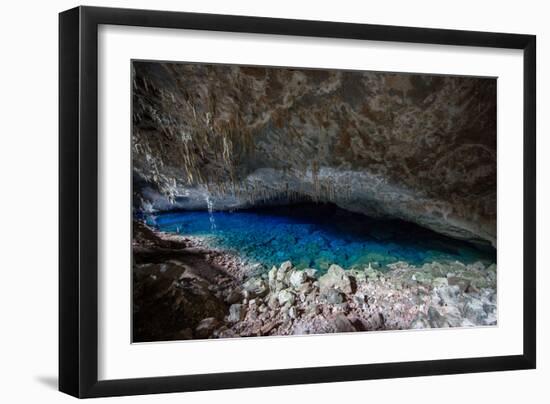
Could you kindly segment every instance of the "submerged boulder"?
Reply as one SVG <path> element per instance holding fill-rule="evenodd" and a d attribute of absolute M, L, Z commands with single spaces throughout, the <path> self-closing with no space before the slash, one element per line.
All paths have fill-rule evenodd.
<path fill-rule="evenodd" d="M 428 319 L 429 323 L 432 328 L 441 328 L 448 327 L 449 325 L 445 318 L 438 310 L 431 306 L 430 306 L 428 310 Z"/>
<path fill-rule="evenodd" d="M 240 290 L 236 289 L 230 291 L 225 300 L 226 300 L 227 303 L 232 304 L 238 303 L 238 302 L 242 300 L 242 294 Z"/>
<path fill-rule="evenodd" d="M 344 302 L 345 298 L 343 294 L 337 290 L 332 288 L 328 288 L 330 289 L 325 289 L 321 294 L 321 299 L 327 303 L 332 304 L 340 304 Z"/>
<path fill-rule="evenodd" d="M 308 278 L 313 279 L 315 279 L 316 275 L 316 274 L 318 271 L 317 269 L 311 268 L 305 268 L 304 271 Z"/>
<path fill-rule="evenodd" d="M 277 281 L 277 277 L 278 269 L 274 265 L 268 273 L 268 281 L 269 287 L 271 290 L 275 290 L 276 289 Z"/>
<path fill-rule="evenodd" d="M 468 297 L 467 302 L 465 303 L 463 311 L 464 317 L 471 321 L 475 324 L 483 324 L 483 321 L 487 318 L 487 314 L 485 311 L 484 306 L 482 301 L 473 297 Z"/>

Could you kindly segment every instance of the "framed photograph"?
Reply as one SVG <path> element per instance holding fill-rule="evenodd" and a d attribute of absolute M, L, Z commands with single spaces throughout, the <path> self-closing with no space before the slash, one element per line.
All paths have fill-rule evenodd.
<path fill-rule="evenodd" d="M 532 35 L 495 33 L 174 12 L 79 7 L 60 13 L 59 57 L 60 99 L 60 260 L 59 389 L 78 398 L 432 375 L 536 368 L 535 205 L 536 38 Z"/>

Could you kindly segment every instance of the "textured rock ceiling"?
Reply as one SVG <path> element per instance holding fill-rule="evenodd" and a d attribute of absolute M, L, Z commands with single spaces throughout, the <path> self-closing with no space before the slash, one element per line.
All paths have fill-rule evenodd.
<path fill-rule="evenodd" d="M 496 80 L 465 77 L 281 68 L 247 67 L 218 65 L 133 62 L 133 150 L 135 209 L 205 208 L 208 201 L 216 209 L 230 209 L 264 203 L 289 203 L 306 200 L 332 202 L 346 209 L 371 215 L 395 217 L 411 221 L 455 237 L 495 243 L 496 233 Z"/>

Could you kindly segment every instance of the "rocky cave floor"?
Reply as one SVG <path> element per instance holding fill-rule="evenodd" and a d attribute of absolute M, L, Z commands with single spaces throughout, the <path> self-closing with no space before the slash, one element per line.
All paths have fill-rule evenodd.
<path fill-rule="evenodd" d="M 133 253 L 133 342 L 281 335 L 321 334 L 325 333 L 497 325 L 496 265 L 485 266 L 481 263 L 466 265 L 459 262 L 449 263 L 432 263 L 417 267 L 401 262 L 390 265 L 386 272 L 368 266 L 362 270 L 345 270 L 333 264 L 324 275 L 318 276 L 315 269 L 297 270 L 287 261 L 265 273 L 258 274 L 254 267 L 244 263 L 237 257 L 226 252 L 210 248 L 205 241 L 199 238 L 156 232 L 139 222 L 134 222 Z"/>

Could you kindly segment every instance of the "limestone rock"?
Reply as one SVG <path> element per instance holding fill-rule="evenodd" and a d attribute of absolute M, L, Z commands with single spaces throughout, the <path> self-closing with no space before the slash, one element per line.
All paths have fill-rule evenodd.
<path fill-rule="evenodd" d="M 244 317 L 245 313 L 245 309 L 243 305 L 241 304 L 234 304 L 230 306 L 229 310 L 229 314 L 228 321 L 231 323 L 235 323 L 241 321 Z"/>
<path fill-rule="evenodd" d="M 295 295 L 292 291 L 288 289 L 284 289 L 279 292 L 277 296 L 279 305 L 284 306 L 282 305 L 288 304 L 293 305 L 295 301 Z"/>
<path fill-rule="evenodd" d="M 243 285 L 243 289 L 247 292 L 250 299 L 257 297 L 264 297 L 269 292 L 269 288 L 267 283 L 263 279 L 259 278 L 249 278 Z"/>
<path fill-rule="evenodd" d="M 350 294 L 352 293 L 351 283 L 350 279 L 344 270 L 340 266 L 336 265 L 331 265 L 328 270 L 327 273 L 319 278 L 319 286 L 321 293 L 326 293 L 328 289 L 336 289 L 343 293 Z"/>
<path fill-rule="evenodd" d="M 307 280 L 307 276 L 305 272 L 306 271 L 302 271 L 296 270 L 291 272 L 289 279 L 290 286 L 294 288 L 295 289 L 299 289 L 305 284 Z"/>
<path fill-rule="evenodd" d="M 339 315 L 335 317 L 334 321 L 334 325 L 336 329 L 336 332 L 353 332 L 357 331 L 356 329 L 350 321 L 345 315 Z"/>

